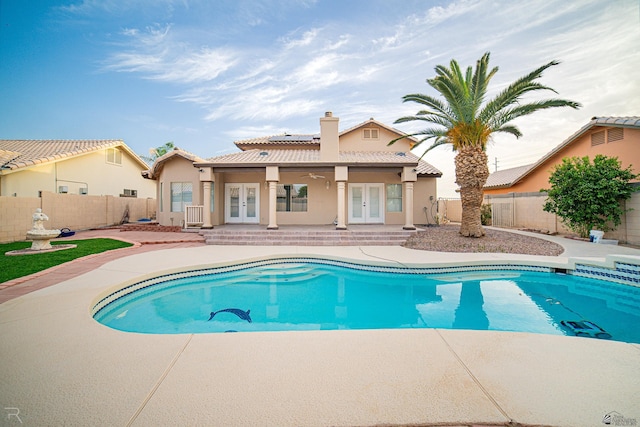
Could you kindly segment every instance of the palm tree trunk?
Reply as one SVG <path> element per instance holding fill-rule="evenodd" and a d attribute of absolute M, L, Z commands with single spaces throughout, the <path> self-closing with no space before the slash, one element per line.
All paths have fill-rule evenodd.
<path fill-rule="evenodd" d="M 481 147 L 462 147 L 458 152 L 455 158 L 456 182 L 460 187 L 462 211 L 461 227 L 459 233 L 466 237 L 481 237 L 486 235 L 481 223 L 481 208 L 483 197 L 483 187 L 489 175 L 488 162 L 488 157 Z"/>

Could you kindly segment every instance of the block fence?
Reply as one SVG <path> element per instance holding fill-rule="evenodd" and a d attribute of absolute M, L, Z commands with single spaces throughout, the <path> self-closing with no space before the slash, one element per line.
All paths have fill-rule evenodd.
<path fill-rule="evenodd" d="M 564 234 L 574 234 L 562 222 L 557 215 L 543 211 L 543 207 L 547 194 L 543 192 L 536 193 L 511 193 L 504 195 L 485 195 L 484 202 L 492 205 L 492 226 L 507 228 L 524 228 L 549 231 Z M 624 207 L 627 211 L 622 215 L 620 226 L 615 230 L 606 232 L 604 238 L 634 245 L 640 245 L 640 183 L 635 183 L 633 196 L 624 202 Z"/>
<path fill-rule="evenodd" d="M 49 221 L 45 222 L 45 229 L 56 229 L 69 228 L 75 231 L 120 224 L 128 207 L 128 220 L 133 221 L 142 218 L 155 217 L 156 199 L 142 199 L 125 197 L 60 194 L 49 192 L 42 192 L 42 197 L 22 197 L 0 196 L 0 243 L 26 240 L 26 231 L 32 229 L 32 216 L 36 209 L 40 208 L 49 217 Z"/>

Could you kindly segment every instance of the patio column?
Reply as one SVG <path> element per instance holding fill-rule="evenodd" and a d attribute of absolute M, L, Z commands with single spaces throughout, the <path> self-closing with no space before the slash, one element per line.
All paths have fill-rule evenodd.
<path fill-rule="evenodd" d="M 203 223 L 201 227 L 203 229 L 209 229 L 213 228 L 211 221 L 211 191 L 213 180 L 213 168 L 199 168 L 199 179 L 202 184 L 203 194 Z"/>
<path fill-rule="evenodd" d="M 414 219 L 413 217 L 414 213 L 414 184 L 417 180 L 417 173 L 415 167 L 404 167 L 401 175 L 401 179 L 403 184 L 405 219 L 405 224 L 403 227 L 404 230 L 415 230 Z"/>
<path fill-rule="evenodd" d="M 346 221 L 346 205 L 345 207 L 346 194 L 345 190 L 346 186 L 345 184 L 348 179 L 348 167 L 344 166 L 335 166 L 335 177 L 337 189 L 337 221 L 336 230 L 347 230 Z"/>
<path fill-rule="evenodd" d="M 203 181 L 203 225 L 200 227 L 203 229 L 211 229 L 214 227 L 211 223 L 211 197 L 212 181 Z"/>
<path fill-rule="evenodd" d="M 276 230 L 279 228 L 277 224 L 277 185 L 279 181 L 279 168 L 276 166 L 266 166 L 266 180 L 268 184 L 269 190 L 268 202 L 269 208 L 269 214 L 268 216 L 269 220 L 267 228 L 269 230 Z"/>
<path fill-rule="evenodd" d="M 416 228 L 414 224 L 413 215 L 414 206 L 413 199 L 413 182 L 404 182 L 406 203 L 405 204 L 405 224 L 403 227 L 404 230 L 415 230 Z"/>
<path fill-rule="evenodd" d="M 276 210 L 277 202 L 277 182 L 273 181 L 268 181 L 269 191 L 269 222 L 267 228 L 269 230 L 276 230 L 280 227 L 277 224 L 277 214 Z"/>

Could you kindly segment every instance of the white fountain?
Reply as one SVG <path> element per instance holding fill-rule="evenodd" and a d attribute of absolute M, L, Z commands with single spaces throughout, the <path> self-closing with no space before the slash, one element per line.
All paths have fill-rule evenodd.
<path fill-rule="evenodd" d="M 49 220 L 48 216 L 42 212 L 42 209 L 38 208 L 32 216 L 33 225 L 31 230 L 27 231 L 26 235 L 26 239 L 32 241 L 32 246 L 29 248 L 10 251 L 6 252 L 5 255 L 26 255 L 39 253 L 43 253 L 68 249 L 76 248 L 77 244 L 58 244 L 54 246 L 51 245 L 51 240 L 60 236 L 61 232 L 60 230 L 48 230 L 44 228 L 44 222 Z"/>
<path fill-rule="evenodd" d="M 60 235 L 60 230 L 48 230 L 44 228 L 44 221 L 48 221 L 49 219 L 47 215 L 43 213 L 41 208 L 37 208 L 32 217 L 33 223 L 32 229 L 26 233 L 27 240 L 32 240 L 31 251 L 38 251 L 52 249 L 50 241 Z"/>

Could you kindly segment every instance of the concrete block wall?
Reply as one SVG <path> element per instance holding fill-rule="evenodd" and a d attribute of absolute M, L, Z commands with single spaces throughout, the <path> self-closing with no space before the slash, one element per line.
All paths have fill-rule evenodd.
<path fill-rule="evenodd" d="M 129 207 L 129 220 L 134 221 L 141 218 L 149 218 L 155 214 L 155 199 L 125 198 L 110 196 L 97 196 L 70 194 L 60 194 L 49 192 L 42 192 L 42 197 L 31 198 L 0 196 L 0 243 L 26 240 L 26 232 L 32 228 L 32 215 L 38 207 L 50 218 L 45 224 L 46 229 L 56 229 L 69 228 L 73 230 L 83 230 L 117 224 L 121 222 L 125 208 Z"/>
<path fill-rule="evenodd" d="M 562 234 L 573 234 L 573 231 L 563 224 L 560 218 L 556 215 L 543 211 L 543 207 L 546 197 L 546 193 L 514 193 L 516 194 L 485 196 L 484 203 L 508 204 L 513 211 L 513 222 L 508 225 L 513 228 L 523 228 L 552 231 Z M 605 232 L 604 239 L 611 239 L 634 245 L 640 245 L 640 185 L 634 185 L 635 191 L 630 199 L 625 202 L 626 211 L 621 218 L 621 223 L 616 230 Z M 506 226 L 495 221 L 493 225 L 497 227 Z"/>
<path fill-rule="evenodd" d="M 20 198 L 7 196 L 0 196 L 0 242 L 5 243 L 20 240 L 25 240 L 27 231 L 32 228 L 32 216 L 36 209 L 41 207 L 41 199 L 36 197 L 31 198 L 23 197 Z"/>

